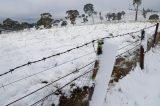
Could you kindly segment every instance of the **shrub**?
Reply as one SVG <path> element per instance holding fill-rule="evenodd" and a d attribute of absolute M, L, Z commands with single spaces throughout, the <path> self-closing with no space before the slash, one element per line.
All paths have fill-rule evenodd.
<path fill-rule="evenodd" d="M 150 16 L 149 19 L 150 20 L 159 20 L 159 15 L 155 14 L 154 14 Z"/>
<path fill-rule="evenodd" d="M 61 26 L 66 26 L 67 25 L 67 21 L 62 21 Z"/>

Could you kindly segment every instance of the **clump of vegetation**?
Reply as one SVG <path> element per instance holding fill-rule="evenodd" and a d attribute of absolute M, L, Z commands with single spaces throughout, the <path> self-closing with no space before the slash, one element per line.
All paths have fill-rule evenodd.
<path fill-rule="evenodd" d="M 159 15 L 155 14 L 152 14 L 149 18 L 149 20 L 159 20 Z"/>
<path fill-rule="evenodd" d="M 62 21 L 60 20 L 54 20 L 53 22 L 53 26 L 58 26 L 58 24 Z"/>
<path fill-rule="evenodd" d="M 88 100 L 89 90 L 90 88 L 86 86 L 82 87 L 84 88 L 75 87 L 77 88 L 72 91 L 71 90 L 71 94 L 70 97 L 66 97 L 65 94 L 63 94 L 60 96 L 59 105 L 60 106 L 87 106 L 88 102 L 87 103 L 86 97 Z"/>
<path fill-rule="evenodd" d="M 67 21 L 62 21 L 61 26 L 67 26 Z"/>

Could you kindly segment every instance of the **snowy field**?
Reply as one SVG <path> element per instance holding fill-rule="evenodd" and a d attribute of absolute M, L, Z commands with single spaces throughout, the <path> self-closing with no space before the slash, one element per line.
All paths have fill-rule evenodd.
<path fill-rule="evenodd" d="M 141 29 L 156 24 L 154 23 L 148 23 L 137 22 L 133 23 L 119 23 L 111 24 L 113 23 L 92 25 L 76 26 L 70 26 L 61 28 L 57 28 L 38 30 L 33 29 L 24 31 L 5 34 L 0 34 L 0 74 L 4 73 L 15 67 L 31 61 L 37 60 L 72 48 L 78 46 L 95 39 L 108 36 L 113 36 L 139 30 Z M 96 59 L 96 54 L 95 56 L 93 45 L 91 44 L 78 49 L 74 50 L 68 53 L 58 56 L 52 58 L 39 63 L 24 67 L 18 69 L 13 72 L 6 75 L 0 77 L 0 106 L 5 105 L 41 87 L 45 86 L 45 83 L 41 83 L 44 81 L 51 82 L 75 70 L 80 68 Z M 158 48 L 147 54 L 148 64 L 146 70 L 140 72 L 138 67 L 132 73 L 118 83 L 109 92 L 108 90 L 106 105 L 109 106 L 120 106 L 129 104 L 129 106 L 143 106 L 150 103 L 153 106 L 159 106 L 160 96 L 160 91 L 158 88 L 158 81 L 160 73 L 158 69 L 159 65 L 157 57 L 160 57 L 158 53 Z M 27 106 L 31 104 L 44 97 L 53 91 L 62 86 L 77 76 L 85 72 L 86 68 L 81 71 L 70 76 L 54 84 L 49 86 L 26 98 L 14 104 L 13 106 Z M 119 44 L 119 48 L 124 46 L 139 39 L 141 31 L 137 33 L 111 39 L 113 43 Z M 146 35 L 151 37 L 154 33 L 155 27 L 146 30 Z M 45 71 L 35 75 L 20 81 L 17 81 L 21 79 L 40 72 Z M 58 96 L 54 96 L 55 100 L 55 104 L 58 104 Z M 127 49 L 126 47 L 125 49 L 119 50 L 117 55 L 121 53 Z M 154 67 L 150 64 L 156 61 L 156 67 Z M 77 81 L 77 87 L 81 81 Z M 69 92 L 66 88 L 64 92 Z M 153 56 L 152 61 L 149 59 Z M 121 91 L 122 92 L 118 92 L 120 87 Z M 67 62 L 66 65 L 62 63 Z M 129 46 L 131 47 L 137 44 Z M 76 59 L 78 57 L 82 58 Z M 87 81 L 86 85 L 89 83 Z M 73 59 L 77 60 L 72 61 Z"/>

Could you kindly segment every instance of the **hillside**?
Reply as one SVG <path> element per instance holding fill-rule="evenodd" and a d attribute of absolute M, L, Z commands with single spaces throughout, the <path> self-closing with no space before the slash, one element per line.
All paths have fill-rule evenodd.
<path fill-rule="evenodd" d="M 39 30 L 32 29 L 19 32 L 14 32 L 0 35 L 0 74 L 4 73 L 16 67 L 25 63 L 43 58 L 76 47 L 96 39 L 104 37 L 110 37 L 139 30 L 155 24 L 156 23 L 142 22 L 126 22 L 124 23 L 110 23 L 90 25 L 78 26 L 70 26 L 59 28 L 55 28 Z M 93 61 L 97 58 L 92 44 L 83 47 L 54 57 L 40 62 L 36 64 L 28 64 L 28 66 L 16 69 L 12 72 L 0 77 L 0 105 L 2 106 L 7 104 L 42 87 L 71 72 L 80 68 Z M 147 104 L 150 106 L 151 103 L 154 106 L 159 106 L 160 96 L 159 86 L 157 86 L 159 78 L 158 75 L 160 74 L 159 70 L 159 47 L 158 47 L 147 53 L 146 62 L 146 70 L 140 71 L 138 65 L 130 74 L 110 88 L 106 96 L 106 101 L 105 105 L 114 106 L 120 106 L 125 104 L 131 106 L 143 106 Z M 73 74 L 66 78 L 48 86 L 45 88 L 15 103 L 14 106 L 28 106 L 49 94 L 58 88 L 62 87 L 62 86 L 88 70 L 88 66 L 80 71 Z M 141 32 L 136 33 L 114 38 L 112 38 L 111 41 L 119 45 L 119 49 L 120 48 L 133 42 L 140 38 Z M 43 105 L 49 105 L 53 103 L 58 106 L 59 100 L 60 95 L 54 95 L 50 98 L 47 98 Z M 93 84 L 91 80 L 85 80 L 83 83 L 81 79 L 74 82 L 76 86 L 81 88 L 90 84 Z M 152 28 L 146 29 L 146 34 L 148 37 L 153 35 L 155 31 L 155 27 L 150 27 Z M 135 46 L 137 44 L 133 44 L 126 48 L 122 49 L 118 51 L 117 55 L 122 53 L 130 48 Z M 67 87 L 61 90 L 68 96 L 70 95 L 70 87 Z M 90 74 L 84 77 L 88 79 L 92 76 Z M 151 88 L 156 88 L 152 90 L 156 92 L 150 92 Z M 155 68 L 150 64 L 154 62 Z M 95 48 L 97 47 L 97 43 L 95 43 Z M 93 68 L 92 64 L 89 68 Z"/>

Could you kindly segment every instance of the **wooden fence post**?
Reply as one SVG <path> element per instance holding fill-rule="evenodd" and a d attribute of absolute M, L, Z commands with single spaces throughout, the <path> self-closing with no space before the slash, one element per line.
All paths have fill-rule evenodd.
<path fill-rule="evenodd" d="M 140 52 L 140 67 L 143 71 L 144 67 L 144 48 L 142 44 L 141 43 Z M 145 32 L 146 31 L 142 30 L 141 35 L 141 41 L 143 42 L 145 36 Z"/>
<path fill-rule="evenodd" d="M 152 47 L 154 47 L 156 44 L 157 32 L 158 34 L 159 23 L 157 23 L 156 26 L 156 30 L 155 31 L 153 43 Z"/>

